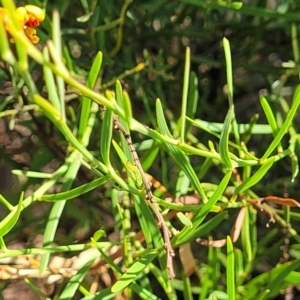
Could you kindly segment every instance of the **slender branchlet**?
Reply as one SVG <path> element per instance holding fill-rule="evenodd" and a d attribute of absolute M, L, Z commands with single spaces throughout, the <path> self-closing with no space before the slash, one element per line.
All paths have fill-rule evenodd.
<path fill-rule="evenodd" d="M 162 230 L 165 246 L 167 254 L 167 266 L 169 274 L 170 279 L 175 279 L 175 274 L 173 266 L 173 257 L 176 255 L 172 247 L 170 239 L 171 239 L 171 233 L 167 226 L 167 225 L 162 215 L 159 211 L 158 206 L 155 200 L 151 190 L 151 185 L 146 176 L 144 171 L 142 167 L 137 153 L 133 145 L 130 135 L 121 124 L 118 119 L 118 116 L 114 115 L 114 128 L 120 131 L 124 137 L 131 153 L 133 160 L 135 165 L 139 171 L 145 188 L 146 195 L 145 199 L 149 201 L 151 209 L 152 209 L 158 221 L 158 225 Z"/>

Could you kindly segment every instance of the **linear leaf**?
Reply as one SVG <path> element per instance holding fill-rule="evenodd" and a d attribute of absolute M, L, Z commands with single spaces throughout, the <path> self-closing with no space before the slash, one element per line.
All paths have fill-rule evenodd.
<path fill-rule="evenodd" d="M 288 130 L 288 129 L 292 122 L 300 104 L 300 85 L 298 85 L 294 93 L 294 95 L 291 108 L 288 113 L 283 124 L 278 133 L 266 151 L 262 158 L 263 159 L 265 159 L 270 156 L 273 151 L 277 147 Z"/>
<path fill-rule="evenodd" d="M 221 133 L 220 142 L 220 146 L 219 148 L 220 154 L 222 161 L 228 169 L 232 169 L 232 165 L 230 157 L 228 145 L 229 141 L 229 135 L 230 131 L 231 123 L 233 119 L 234 113 L 234 108 L 232 105 L 229 109 L 224 122 L 224 126 L 222 131 Z"/>
<path fill-rule="evenodd" d="M 114 285 L 112 286 L 111 291 L 114 293 L 120 292 L 133 282 L 135 280 L 136 280 L 141 273 L 154 258 L 158 255 L 158 251 L 152 251 L 147 253 L 142 257 L 138 260 L 130 267 L 128 269 Z"/>
<path fill-rule="evenodd" d="M 46 86 L 47 86 L 47 90 L 49 94 L 49 99 L 55 108 L 59 111 L 61 111 L 61 104 L 59 100 L 59 96 L 58 95 L 57 90 L 55 87 L 55 81 L 53 73 L 51 69 L 45 64 L 44 63 L 43 68 L 44 75 Z M 47 47 L 45 47 L 43 51 L 43 56 L 45 60 L 46 61 L 50 61 L 49 51 Z"/>
<path fill-rule="evenodd" d="M 182 97 L 181 116 L 180 121 L 181 119 L 180 126 L 180 140 L 183 144 L 185 136 L 186 132 L 186 125 L 185 127 L 186 121 L 187 102 L 188 96 L 189 77 L 190 75 L 190 48 L 186 46 L 186 52 L 185 63 L 184 74 L 183 79 L 184 77 L 183 88 Z"/>
<path fill-rule="evenodd" d="M 110 179 L 110 178 L 109 174 L 100 178 L 98 178 L 88 183 L 82 185 L 78 187 L 71 190 L 54 194 L 44 195 L 40 196 L 37 200 L 42 201 L 53 202 L 73 199 L 90 191 L 98 187 L 106 182 Z"/>
<path fill-rule="evenodd" d="M 202 201 L 207 202 L 207 197 L 204 191 L 201 186 L 196 174 L 189 161 L 189 160 L 185 154 L 179 149 L 173 145 L 166 143 L 164 145 L 169 154 L 172 156 L 175 161 L 185 173 L 190 180 L 194 187 L 200 195 L 202 197 Z M 162 134 L 166 135 L 171 138 L 171 133 L 170 133 L 166 123 L 161 103 L 158 99 L 156 105 L 157 120 L 158 126 Z"/>
<path fill-rule="evenodd" d="M 245 252 L 245 255 L 247 262 L 251 262 L 253 258 L 253 245 L 251 245 L 250 228 L 249 212 L 249 208 L 247 207 L 246 206 L 246 211 L 243 224 L 242 231 L 242 242 L 243 248 Z"/>
<path fill-rule="evenodd" d="M 295 180 L 295 179 L 299 173 L 299 165 L 298 156 L 294 154 L 293 152 L 290 156 L 292 168 L 292 180 L 290 181 L 294 182 Z"/>
<path fill-rule="evenodd" d="M 234 196 L 238 195 L 237 194 L 246 190 L 253 186 L 260 181 L 267 172 L 272 166 L 275 160 L 274 158 L 269 158 L 271 159 L 266 160 L 262 166 L 258 169 L 254 175 L 249 178 L 236 188 L 235 193 L 234 191 Z"/>
<path fill-rule="evenodd" d="M 244 134 L 248 132 L 251 127 L 252 127 L 251 133 L 254 134 L 272 134 L 272 128 L 267 124 L 250 124 L 246 123 L 248 124 L 237 124 L 237 127 L 239 134 Z M 210 133 L 216 132 L 222 132 L 224 124 L 223 123 L 209 122 L 204 120 L 196 119 L 194 120 L 188 117 L 187 118 L 193 125 Z M 234 133 L 232 127 L 230 133 Z"/>
<path fill-rule="evenodd" d="M 102 158 L 106 166 L 110 166 L 110 154 L 113 126 L 113 114 L 112 110 L 108 109 L 106 109 L 103 120 L 102 128 L 101 128 L 100 149 Z"/>
<path fill-rule="evenodd" d="M 58 299 L 64 300 L 73 299 L 74 296 L 79 286 L 85 277 L 91 266 L 94 262 L 100 255 L 99 251 L 97 254 L 97 252 L 92 254 L 88 262 L 79 270 L 77 272 L 70 280 Z"/>
<path fill-rule="evenodd" d="M 81 101 L 82 105 L 81 109 L 79 126 L 78 133 L 79 138 L 83 138 L 82 137 L 87 126 L 90 113 L 91 103 L 92 99 L 85 97 L 81 97 Z M 98 52 L 94 60 L 88 76 L 86 86 L 89 88 L 93 89 L 95 86 L 96 82 L 98 78 L 102 63 L 102 53 Z"/>
<path fill-rule="evenodd" d="M 180 212 L 176 214 L 177 218 L 179 219 L 182 224 L 188 227 L 192 227 L 193 225 L 190 219 L 185 215 L 181 212 Z"/>
<path fill-rule="evenodd" d="M 21 193 L 17 207 L 14 207 L 14 210 L 11 212 L 9 214 L 5 219 L 0 222 L 0 236 L 1 238 L 9 232 L 14 226 L 17 222 L 19 218 L 21 210 L 22 210 L 23 197 L 24 195 L 25 194 Z"/>
<path fill-rule="evenodd" d="M 231 236 L 227 236 L 227 264 L 226 268 L 227 280 L 227 288 L 228 300 L 234 300 L 236 299 L 235 294 L 235 268 L 234 251 L 232 241 L 230 237 Z"/>
<path fill-rule="evenodd" d="M 271 292 L 270 294 L 275 296 L 276 295 L 280 292 L 281 288 L 280 287 L 280 283 L 284 281 L 285 281 L 285 279 L 290 273 L 291 272 L 299 268 L 300 266 L 300 259 L 298 259 L 294 261 L 289 263 L 282 268 L 281 269 L 278 273 L 276 277 L 269 281 L 269 282 L 265 289 L 269 289 Z"/>
<path fill-rule="evenodd" d="M 180 233 L 180 235 L 174 239 L 174 243 L 177 247 L 177 245 L 181 245 L 203 236 L 207 234 L 217 227 L 228 215 L 228 213 L 224 211 L 220 213 L 219 213 L 204 223 L 199 226 L 195 229 L 188 232 L 188 231 L 184 234 Z M 192 222 L 192 226 L 189 226 L 190 228 L 194 226 Z"/>
<path fill-rule="evenodd" d="M 265 114 L 269 124 L 272 130 L 273 134 L 274 138 L 278 132 L 278 128 L 275 117 L 269 104 L 266 98 L 262 96 L 260 98 L 260 102 Z"/>
<path fill-rule="evenodd" d="M 195 228 L 197 228 L 203 221 L 212 208 L 221 196 L 226 188 L 233 172 L 229 171 L 225 175 L 221 182 L 209 200 L 200 210 L 195 216 L 193 220 L 192 219 L 193 224 L 193 228 L 191 228 L 185 227 L 174 239 L 174 243 L 177 245 L 183 244 L 188 241 L 195 237 L 195 233 L 200 234 Z M 208 224 L 209 221 L 202 225 L 204 226 Z M 220 217 L 224 218 L 220 212 L 221 216 Z M 199 230 L 200 232 L 200 228 L 199 226 Z"/>

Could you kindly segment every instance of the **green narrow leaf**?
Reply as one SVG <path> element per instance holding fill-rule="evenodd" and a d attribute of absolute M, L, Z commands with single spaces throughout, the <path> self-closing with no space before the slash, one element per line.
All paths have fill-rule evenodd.
<path fill-rule="evenodd" d="M 298 284 L 300 281 L 300 272 L 293 271 L 284 279 L 291 284 Z"/>
<path fill-rule="evenodd" d="M 103 120 L 103 122 L 101 130 L 100 147 L 101 155 L 105 165 L 107 166 L 111 166 L 110 161 L 110 155 L 112 138 L 113 124 L 113 114 L 112 110 L 108 109 L 106 109 Z"/>
<path fill-rule="evenodd" d="M 47 89 L 49 95 L 49 99 L 55 108 L 59 111 L 61 111 L 61 105 L 57 92 L 54 76 L 52 70 L 45 64 L 44 63 L 43 68 L 44 76 Z M 43 50 L 43 56 L 45 61 L 49 62 L 50 60 L 49 51 L 47 47 L 46 46 Z"/>
<path fill-rule="evenodd" d="M 144 185 L 141 173 L 139 169 L 133 164 L 128 161 L 127 160 L 126 166 L 125 164 L 126 169 L 130 175 L 131 178 L 134 182 L 136 186 L 140 189 L 141 189 L 145 186 Z"/>
<path fill-rule="evenodd" d="M 194 220 L 199 217 L 201 219 L 207 215 L 211 210 L 212 208 L 221 197 L 227 187 L 228 184 L 232 174 L 232 171 L 228 171 L 225 175 L 222 180 L 217 187 L 213 194 L 210 198 L 208 202 L 206 203 L 195 217 Z"/>
<path fill-rule="evenodd" d="M 262 160 L 263 160 L 269 157 L 277 146 L 278 146 L 284 136 L 288 130 L 288 129 L 292 122 L 300 104 L 300 85 L 298 85 L 294 93 L 292 104 L 292 105 L 289 111 L 281 128 L 280 128 L 278 133 L 270 145 L 267 149 L 262 158 Z"/>
<path fill-rule="evenodd" d="M 143 186 L 143 182 L 141 174 L 139 170 L 135 165 L 131 163 L 117 143 L 113 140 L 112 142 L 115 149 L 122 163 L 126 169 L 128 175 L 135 183 L 139 189 L 142 189 L 144 185 Z"/>
<path fill-rule="evenodd" d="M 188 194 L 190 185 L 190 181 L 188 177 L 186 175 L 182 170 L 180 170 L 178 176 L 176 184 L 176 192 L 175 197 L 176 199 L 184 195 Z"/>
<path fill-rule="evenodd" d="M 293 53 L 294 61 L 297 65 L 298 64 L 300 60 L 299 55 L 299 45 L 298 38 L 297 27 L 296 23 L 292 23 L 291 26 L 291 37 Z"/>
<path fill-rule="evenodd" d="M 54 204 L 51 209 L 44 233 L 43 240 L 43 245 L 46 247 L 50 247 L 54 239 L 57 227 L 66 202 L 67 201 L 63 200 L 55 203 Z M 68 157 L 66 162 L 68 165 L 68 169 L 65 174 L 64 181 L 62 185 L 62 190 L 68 190 L 72 186 L 73 182 L 77 175 L 77 173 L 81 164 L 81 155 L 78 151 L 73 151 Z M 39 270 L 40 274 L 43 274 L 48 264 L 50 257 L 50 253 L 45 253 L 47 254 L 42 255 Z"/>
<path fill-rule="evenodd" d="M 227 168 L 231 170 L 232 169 L 232 165 L 230 157 L 228 145 L 229 141 L 229 135 L 230 131 L 231 123 L 233 119 L 234 113 L 233 107 L 232 105 L 229 109 L 224 122 L 224 126 L 222 132 L 221 131 L 220 144 L 220 148 L 219 150 L 222 161 Z"/>
<path fill-rule="evenodd" d="M 231 5 L 232 8 L 236 10 L 238 10 L 242 8 L 243 4 L 242 2 L 232 2 Z"/>
<path fill-rule="evenodd" d="M 153 164 L 159 153 L 159 147 L 157 144 L 153 144 L 153 145 L 140 159 L 143 170 L 146 172 L 153 166 Z"/>
<path fill-rule="evenodd" d="M 184 229 L 173 239 L 172 244 L 176 245 L 177 246 L 184 244 L 193 240 L 197 238 L 201 237 L 210 232 L 214 229 L 225 219 L 228 214 L 228 213 L 224 211 L 219 213 L 215 216 L 210 219 L 203 224 L 195 228 L 195 222 L 192 223 L 192 226 L 188 227 L 184 227 L 189 229 L 191 230 L 186 230 Z"/>
<path fill-rule="evenodd" d="M 86 193 L 96 188 L 105 183 L 110 179 L 110 178 L 111 177 L 108 175 L 101 177 L 94 180 L 88 183 L 82 185 L 78 187 L 71 190 L 54 194 L 43 195 L 37 198 L 37 200 L 41 201 L 54 202 L 65 200 L 66 201 L 72 199 L 73 199 Z"/>
<path fill-rule="evenodd" d="M 119 213 L 119 200 L 124 194 L 124 192 L 118 191 L 115 189 L 113 189 L 111 193 L 111 197 L 112 213 L 114 217 L 116 225 L 115 225 L 118 230 L 122 230 L 122 223 L 121 216 Z M 125 195 L 127 195 L 126 192 Z"/>
<path fill-rule="evenodd" d="M 118 144 L 113 140 L 112 139 L 112 143 L 121 161 L 124 166 L 126 166 L 126 165 L 129 160 L 129 159 L 125 154 Z"/>
<path fill-rule="evenodd" d="M 230 45 L 229 41 L 225 38 L 223 38 L 223 46 L 225 55 L 226 69 L 227 86 L 228 100 L 230 110 L 232 107 L 233 113 L 232 128 L 237 145 L 240 145 L 240 137 L 238 129 L 238 125 L 234 115 L 234 111 L 233 109 L 234 105 L 233 100 L 233 84 L 232 63 L 232 59 L 231 54 Z"/>
<path fill-rule="evenodd" d="M 92 237 L 91 240 L 91 245 L 92 245 L 96 246 L 99 252 L 103 258 L 113 271 L 120 276 L 122 273 L 121 267 L 117 264 L 114 261 L 106 252 L 107 249 L 104 248 L 99 245 L 101 243 L 97 243 Z"/>
<path fill-rule="evenodd" d="M 185 153 L 173 145 L 166 143 L 164 145 L 169 154 L 172 156 L 175 161 L 185 173 L 190 180 L 194 187 L 200 195 L 202 199 L 202 200 L 205 204 L 207 201 L 207 197 L 204 191 L 201 186 L 196 174 L 190 163 L 188 158 L 185 154 Z M 163 111 L 160 100 L 157 100 L 156 105 L 157 120 L 158 126 L 162 134 L 163 134 L 169 137 L 172 137 L 167 126 Z"/>
<path fill-rule="evenodd" d="M 252 261 L 253 257 L 253 246 L 251 245 L 250 228 L 249 211 L 249 207 L 244 208 L 246 209 L 244 220 L 242 228 L 242 233 L 241 238 L 242 236 L 242 242 L 243 248 L 246 254 L 246 256 L 245 254 L 248 263 L 250 263 Z"/>
<path fill-rule="evenodd" d="M 59 14 L 57 10 L 54 10 L 53 13 L 52 29 L 53 43 L 57 57 L 58 58 L 55 62 L 56 64 L 59 63 L 58 66 L 65 67 L 63 63 L 62 52 L 61 31 L 60 22 L 60 18 Z M 56 75 L 56 87 L 58 91 L 59 98 L 60 104 L 60 112 L 64 121 L 65 121 L 66 116 L 65 115 L 65 83 L 62 77 L 58 75 Z"/>
<path fill-rule="evenodd" d="M 19 203 L 18 203 L 17 207 L 14 207 L 14 210 L 11 212 L 9 214 L 5 219 L 0 222 L 0 236 L 1 238 L 7 234 L 14 226 L 17 222 L 19 218 L 21 210 L 22 210 L 22 205 L 23 201 L 24 193 L 22 192 L 19 199 Z"/>
<path fill-rule="evenodd" d="M 154 295 L 155 291 L 152 292 L 148 289 L 141 286 L 134 282 L 133 282 L 131 286 L 131 289 L 141 298 L 139 299 L 146 300 L 161 300 L 161 298 L 158 298 L 155 294 Z"/>
<path fill-rule="evenodd" d="M 130 129 L 130 122 L 132 118 L 132 110 L 131 103 L 128 93 L 125 91 L 123 94 L 123 108 L 125 113 L 126 119 L 126 121 Z"/>
<path fill-rule="evenodd" d="M 187 112 L 186 114 L 188 118 L 194 119 L 197 111 L 199 97 L 198 88 L 198 78 L 195 72 L 191 72 L 190 77 L 189 88 L 188 97 L 187 108 Z"/>
<path fill-rule="evenodd" d="M 1 58 L 5 61 L 12 65 L 15 63 L 15 58 L 10 48 L 10 44 L 8 40 L 8 36 L 4 27 L 4 26 L 3 22 L 0 22 L 0 50 Z"/>
<path fill-rule="evenodd" d="M 190 219 L 185 215 L 181 212 L 180 212 L 176 214 L 181 223 L 186 226 L 191 228 L 192 226 L 193 228 L 193 225 Z"/>
<path fill-rule="evenodd" d="M 166 281 L 164 271 L 167 268 L 160 268 L 153 263 L 150 263 L 149 265 L 149 269 L 152 274 L 156 279 L 162 288 L 169 297 L 167 298 L 170 299 L 177 299 L 175 296 L 176 292 L 175 291 L 175 287 L 173 283 L 177 280 L 171 281 L 168 277 Z"/>
<path fill-rule="evenodd" d="M 224 38 L 223 39 L 223 46 L 225 55 L 226 67 L 227 86 L 227 90 L 228 96 L 229 107 L 232 107 L 233 105 L 233 89 L 232 62 L 230 47 L 230 45 L 228 39 Z"/>
<path fill-rule="evenodd" d="M 82 300 L 106 300 L 115 299 L 115 298 L 117 295 L 117 293 L 112 293 L 110 288 L 108 288 L 101 290 L 101 291 L 86 297 L 82 298 Z"/>
<path fill-rule="evenodd" d="M 196 233 L 199 238 L 200 234 L 201 233 L 197 231 L 199 230 L 200 232 L 200 226 L 199 229 L 197 227 L 202 223 L 204 219 L 218 200 L 222 195 L 227 186 L 232 174 L 231 170 L 230 172 L 227 172 L 210 199 L 209 200 L 200 210 L 195 216 L 192 222 L 193 222 L 193 228 L 184 228 L 179 234 L 174 237 L 174 242 L 176 245 L 183 244 L 188 241 L 195 237 Z M 218 215 L 222 215 L 220 217 L 224 218 L 224 216 L 221 211 L 216 217 L 217 219 Z M 209 221 L 202 225 L 205 226 L 209 224 Z"/>
<path fill-rule="evenodd" d="M 91 13 L 88 13 L 86 14 L 76 18 L 76 21 L 81 23 L 85 23 L 86 22 L 90 19 L 92 15 Z"/>
<path fill-rule="evenodd" d="M 269 104 L 267 100 L 264 96 L 261 96 L 260 98 L 260 102 L 266 116 L 268 123 L 272 130 L 274 138 L 278 132 L 278 128 L 275 117 Z"/>
<path fill-rule="evenodd" d="M 115 94 L 116 100 L 120 107 L 124 109 L 124 108 L 126 105 L 125 103 L 124 105 L 124 100 L 122 86 L 119 80 L 116 81 Z M 126 141 L 123 135 L 123 134 L 120 133 L 120 137 L 121 141 L 122 149 L 128 159 L 132 164 L 133 162 L 132 156 Z M 119 118 L 119 121 L 124 128 L 126 132 L 130 134 L 128 120 L 127 116 L 126 118 Z"/>
<path fill-rule="evenodd" d="M 90 6 L 89 2 L 91 1 L 84 0 L 80 0 L 80 2 L 86 14 L 88 14 L 91 10 L 90 11 Z"/>
<path fill-rule="evenodd" d="M 217 289 L 217 282 L 219 282 L 218 278 L 220 277 L 220 262 L 218 256 L 219 252 L 220 254 L 220 248 L 208 247 L 208 256 L 207 269 L 203 277 L 199 300 L 211 299 L 212 298 L 208 298 L 208 292 L 212 290 Z M 212 294 L 209 296 L 212 297 Z"/>
<path fill-rule="evenodd" d="M 276 276 L 269 281 L 265 289 L 271 291 L 269 297 L 277 295 L 278 292 L 279 294 L 280 288 L 280 283 L 282 283 L 289 274 L 300 267 L 300 259 L 297 259 L 293 261 L 288 263 L 282 268 L 280 270 Z"/>
<path fill-rule="evenodd" d="M 244 294 L 243 292 L 244 299 L 252 299 L 256 298 L 261 295 L 261 288 L 263 287 L 264 290 L 269 290 L 270 295 L 267 297 L 260 298 L 263 299 L 273 299 L 269 296 L 274 296 L 278 294 L 282 288 L 282 284 L 285 283 L 285 279 L 296 269 L 300 267 L 300 259 L 297 259 L 292 262 L 288 262 L 283 264 L 279 264 L 268 272 L 265 272 L 257 276 L 248 282 L 243 287 Z M 286 283 L 286 288 L 288 285 L 288 280 Z"/>
<path fill-rule="evenodd" d="M 152 260 L 156 257 L 157 257 L 158 253 L 157 251 L 152 251 L 147 253 L 142 257 L 138 260 L 130 267 L 128 269 L 121 277 L 112 287 L 111 290 L 114 294 L 120 292 L 128 286 L 134 281 L 138 278 L 138 277 Z"/>
<path fill-rule="evenodd" d="M 278 128 L 276 120 L 271 108 L 266 98 L 262 96 L 260 98 L 260 102 L 263 109 L 268 122 L 272 130 L 274 138 L 278 133 Z M 281 151 L 282 153 L 283 149 L 280 142 L 279 141 L 278 150 L 280 153 Z"/>
<path fill-rule="evenodd" d="M 18 170 L 14 169 L 13 171 L 12 169 L 12 174 L 19 176 L 24 176 L 34 178 L 44 178 L 42 179 L 48 178 L 46 179 L 52 178 L 52 174 L 48 173 L 44 173 L 40 172 L 30 171 Z"/>
<path fill-rule="evenodd" d="M 181 116 L 180 122 L 181 126 L 180 127 L 180 141 L 183 143 L 185 139 L 185 134 L 186 134 L 185 130 L 186 126 L 185 127 L 186 119 L 187 104 L 188 94 L 189 79 L 190 71 L 190 48 L 186 46 L 185 66 L 184 71 L 184 77 L 183 88 L 182 97 Z"/>
<path fill-rule="evenodd" d="M 238 193 L 242 192 L 248 189 L 258 183 L 272 166 L 275 160 L 274 158 L 270 158 L 265 161 L 261 167 L 257 170 L 255 174 L 245 181 L 240 185 L 236 188 L 233 196 L 233 200 L 238 194 Z"/>
<path fill-rule="evenodd" d="M 235 253 L 234 251 L 235 257 L 235 276 L 236 284 L 237 286 L 241 286 L 245 279 L 244 273 L 245 275 L 244 263 L 243 252 L 239 249 L 235 249 Z"/>
<path fill-rule="evenodd" d="M 267 134 L 272 134 L 272 130 L 270 126 L 271 125 L 263 124 L 251 124 L 246 123 L 248 124 L 237 124 L 238 132 L 241 134 L 249 134 L 250 129 L 252 134 L 260 134 L 258 135 Z M 211 134 L 217 136 L 219 136 L 214 133 L 221 132 L 222 132 L 224 124 L 223 123 L 209 122 L 204 120 L 196 119 L 194 120 L 188 117 L 186 118 L 195 126 L 201 129 L 206 131 Z M 231 130 L 232 134 L 233 130 Z"/>
<path fill-rule="evenodd" d="M 41 291 L 39 287 L 38 285 L 37 287 L 37 284 L 33 279 L 25 278 L 24 281 L 36 294 L 37 296 L 38 294 L 39 298 L 46 299 L 48 298 L 47 295 L 42 292 Z"/>
<path fill-rule="evenodd" d="M 81 139 L 87 126 L 90 113 L 91 101 L 93 101 L 89 98 L 85 97 L 81 97 L 82 108 L 81 108 L 79 125 L 78 134 L 79 139 Z M 87 78 L 87 87 L 92 89 L 94 88 L 96 83 L 99 76 L 99 73 L 101 69 L 102 61 L 103 57 L 101 52 L 98 52 L 94 60 Z"/>
<path fill-rule="evenodd" d="M 255 126 L 258 126 L 258 124 L 256 124 L 259 118 L 259 116 L 258 114 L 254 114 L 251 118 L 249 122 L 249 126 L 244 134 L 243 139 L 244 144 L 247 144 L 253 134 L 254 134 Z M 241 125 L 240 123 L 239 125 Z"/>
<path fill-rule="evenodd" d="M 135 195 L 133 195 L 134 201 L 134 205 L 137 216 L 148 247 L 154 246 L 153 245 L 153 237 L 156 244 L 156 247 L 159 248 L 163 244 L 159 230 L 157 227 L 156 222 L 151 211 L 149 207 L 144 200 L 139 197 Z"/>
<path fill-rule="evenodd" d="M 183 284 L 183 288 L 184 300 L 193 300 L 192 287 L 190 280 L 191 279 L 183 274 L 182 278 Z"/>
<path fill-rule="evenodd" d="M 106 232 L 103 230 L 97 230 L 93 235 L 93 240 L 96 242 L 103 237 L 106 237 Z"/>
<path fill-rule="evenodd" d="M 12 211 L 14 210 L 14 206 L 0 193 L 0 203 L 2 203 L 8 210 Z"/>
<path fill-rule="evenodd" d="M 227 236 L 227 265 L 226 269 L 227 279 L 227 288 L 228 300 L 234 300 L 236 299 L 235 294 L 235 268 L 234 251 L 232 241 L 230 237 L 231 236 Z"/>
<path fill-rule="evenodd" d="M 123 97 L 123 91 L 122 86 L 119 80 L 117 80 L 116 83 L 115 91 L 116 95 L 115 95 L 117 103 L 118 103 L 121 108 L 125 111 L 125 110 L 126 103 L 123 102 L 127 101 L 125 99 L 125 97 Z M 119 121 L 124 127 L 127 132 L 129 132 L 129 125 L 127 121 L 127 117 L 126 119 L 121 118 Z M 131 112 L 131 107 L 127 107 L 126 109 L 129 109 Z"/>
<path fill-rule="evenodd" d="M 294 154 L 296 153 L 292 153 L 290 156 L 291 160 L 292 170 L 292 178 L 291 182 L 294 182 L 297 177 L 299 173 L 299 163 L 297 155 Z"/>
<path fill-rule="evenodd" d="M 264 289 L 263 291 L 259 293 L 257 298 L 255 299 L 259 300 L 263 300 L 270 299 L 269 296 L 271 291 L 268 289 Z"/>
<path fill-rule="evenodd" d="M 61 294 L 59 298 L 61 300 L 66 300 L 73 299 L 74 296 L 79 286 L 85 277 L 87 272 L 89 271 L 91 267 L 95 260 L 96 259 L 100 256 L 100 252 L 96 252 L 92 254 L 91 253 L 89 259 L 81 269 L 77 271 L 75 275 L 72 276 L 72 277 L 65 288 Z"/>

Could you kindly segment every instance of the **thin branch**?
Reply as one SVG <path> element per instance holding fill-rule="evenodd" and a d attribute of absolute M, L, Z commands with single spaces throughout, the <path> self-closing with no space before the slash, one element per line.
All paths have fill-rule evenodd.
<path fill-rule="evenodd" d="M 147 179 L 146 175 L 142 167 L 137 153 L 133 145 L 130 135 L 121 124 L 118 119 L 118 116 L 114 115 L 114 119 L 113 120 L 115 129 L 119 130 L 124 137 L 127 143 L 133 159 L 135 165 L 138 169 L 140 173 L 146 192 L 146 200 L 148 200 L 153 211 L 158 221 L 158 226 L 162 229 L 165 247 L 167 254 L 167 266 L 169 274 L 170 279 L 175 279 L 175 274 L 173 266 L 173 257 L 176 255 L 172 247 L 170 239 L 171 237 L 171 233 L 167 226 L 167 225 L 163 217 L 159 211 L 158 207 L 151 190 L 151 185 Z"/>

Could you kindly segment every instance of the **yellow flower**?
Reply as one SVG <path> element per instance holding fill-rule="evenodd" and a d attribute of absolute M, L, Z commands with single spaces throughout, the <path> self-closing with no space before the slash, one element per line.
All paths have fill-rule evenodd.
<path fill-rule="evenodd" d="M 45 12 L 40 8 L 36 6 L 32 5 L 25 5 L 27 6 L 17 8 L 16 11 L 20 19 L 20 21 L 22 21 L 24 26 L 32 27 L 36 27 L 39 26 L 40 22 L 44 20 L 45 16 Z"/>
<path fill-rule="evenodd" d="M 17 8 L 16 11 L 16 16 L 20 23 L 23 28 L 26 35 L 30 40 L 31 42 L 35 44 L 39 42 L 39 37 L 36 36 L 36 32 L 35 27 L 39 26 L 40 22 L 44 20 L 45 16 L 45 12 L 40 8 L 36 6 L 32 5 L 25 5 L 27 6 L 22 6 Z M 9 26 L 11 25 L 11 21 L 8 13 L 6 9 L 0 7 L 0 19 L 4 24 L 5 27 L 8 32 L 9 30 Z M 11 42 L 15 42 L 15 41 L 12 37 Z"/>

